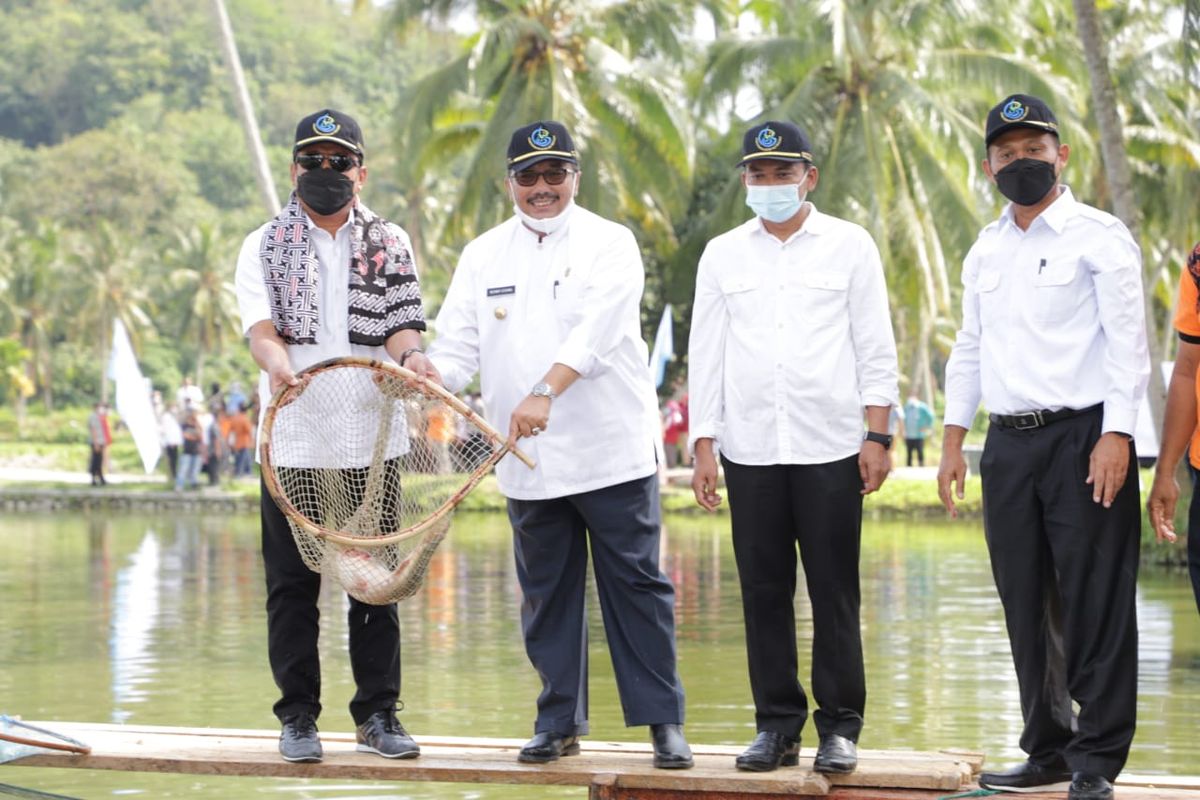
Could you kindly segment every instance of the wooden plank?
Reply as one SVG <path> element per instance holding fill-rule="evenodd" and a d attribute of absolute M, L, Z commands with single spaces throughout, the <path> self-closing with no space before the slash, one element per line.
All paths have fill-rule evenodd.
<path fill-rule="evenodd" d="M 732 759 L 744 748 L 718 745 L 693 745 L 697 765 L 692 770 L 658 770 L 652 766 L 650 742 L 584 742 L 581 755 L 542 765 L 520 764 L 515 757 L 524 739 L 417 736 L 423 752 L 419 759 L 394 761 L 356 752 L 354 733 L 321 732 L 326 760 L 317 764 L 292 764 L 279 758 L 277 730 L 208 729 L 54 721 L 33 723 L 91 744 L 93 752 L 86 756 L 47 752 L 16 761 L 12 765 L 221 775 L 588 786 L 594 800 L 745 800 L 820 795 L 847 800 L 902 800 L 939 797 L 973 788 L 972 777 L 983 764 L 983 754 L 967 751 L 927 752 L 862 750 L 859 769 L 846 776 L 825 776 L 809 770 L 814 749 L 804 749 L 800 768 L 785 768 L 769 773 L 747 773 L 734 770 Z M 1200 779 L 1122 776 L 1121 798 L 1176 797 L 1200 800 Z"/>

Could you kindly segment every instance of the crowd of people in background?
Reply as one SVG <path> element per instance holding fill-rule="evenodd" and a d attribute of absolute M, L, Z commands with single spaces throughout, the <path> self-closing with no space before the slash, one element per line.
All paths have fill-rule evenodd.
<path fill-rule="evenodd" d="M 252 477 L 258 411 L 256 398 L 249 398 L 238 381 L 232 382 L 226 391 L 218 382 L 211 383 L 207 394 L 186 375 L 171 402 L 166 403 L 161 392 L 155 391 L 152 398 L 168 480 L 177 491 L 199 488 L 202 480 L 211 486 L 218 485 L 222 478 L 243 479 Z"/>

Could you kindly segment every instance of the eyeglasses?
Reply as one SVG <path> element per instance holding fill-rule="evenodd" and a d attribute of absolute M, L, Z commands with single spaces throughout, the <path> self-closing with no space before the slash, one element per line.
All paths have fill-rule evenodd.
<path fill-rule="evenodd" d="M 326 161 L 332 169 L 338 172 L 345 172 L 360 164 L 354 156 L 342 154 L 302 153 L 295 156 L 294 163 L 306 170 L 321 169 Z"/>
<path fill-rule="evenodd" d="M 539 178 L 544 179 L 547 185 L 554 186 L 561 185 L 566 179 L 568 175 L 574 174 L 577 170 L 572 170 L 560 168 L 552 168 L 541 172 L 530 169 L 513 173 L 512 177 L 520 186 L 529 187 L 535 186 Z"/>

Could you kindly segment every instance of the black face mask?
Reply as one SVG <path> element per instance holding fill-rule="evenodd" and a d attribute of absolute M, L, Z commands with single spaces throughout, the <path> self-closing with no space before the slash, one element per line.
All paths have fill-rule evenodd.
<path fill-rule="evenodd" d="M 1055 185 L 1057 180 L 1053 163 L 1038 159 L 1025 158 L 1014 161 L 994 174 L 998 189 L 1003 195 L 1017 205 L 1028 206 L 1035 205 L 1045 197 Z"/>
<path fill-rule="evenodd" d="M 355 185 L 353 180 L 343 173 L 330 169 L 321 168 L 305 172 L 297 178 L 297 194 L 312 211 L 321 216 L 328 216 L 336 213 L 342 209 L 353 199 Z"/>

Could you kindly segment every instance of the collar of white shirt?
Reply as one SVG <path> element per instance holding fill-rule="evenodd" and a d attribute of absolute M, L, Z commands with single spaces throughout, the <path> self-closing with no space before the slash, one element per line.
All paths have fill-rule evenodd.
<path fill-rule="evenodd" d="M 809 211 L 808 215 L 800 228 L 786 240 L 782 244 L 786 244 L 803 234 L 819 235 L 828 231 L 832 224 L 832 219 L 827 215 L 822 214 L 811 201 L 806 201 Z M 754 225 L 752 230 L 778 241 L 776 237 L 766 229 L 761 217 L 755 217 L 753 221 Z"/>
<path fill-rule="evenodd" d="M 1053 229 L 1055 233 L 1061 233 L 1069 220 L 1076 214 L 1078 203 L 1075 199 L 1069 185 L 1061 184 L 1062 191 L 1052 204 L 1042 211 L 1035 220 L 1034 225 L 1040 220 Z M 1000 219 L 1006 225 L 1016 226 L 1013 204 L 1009 203 L 1002 212 Z"/>

